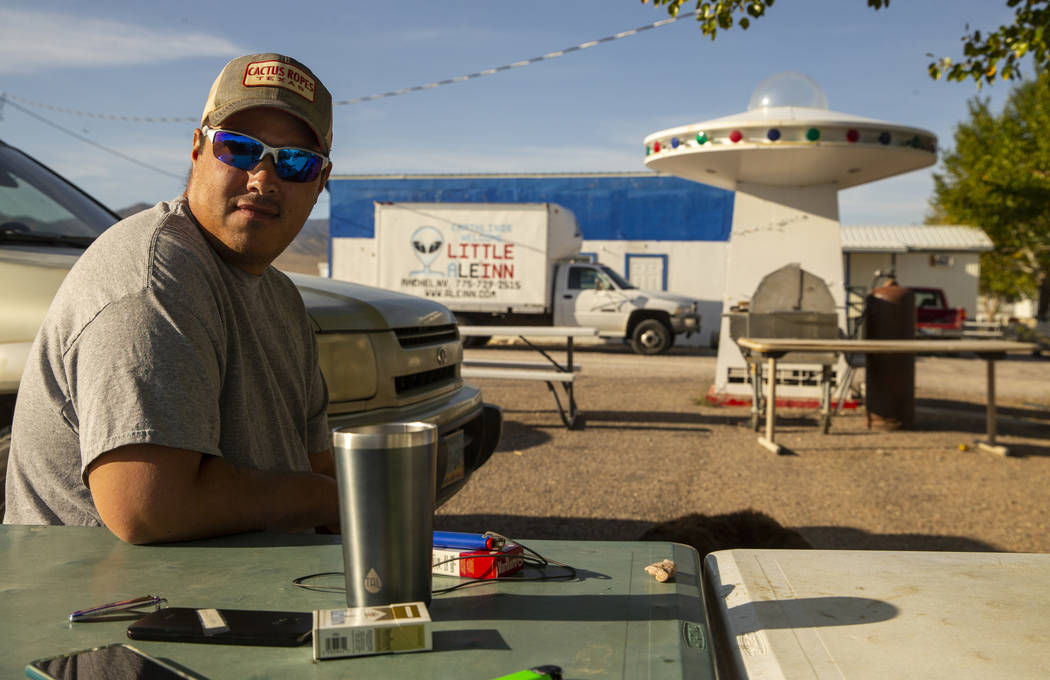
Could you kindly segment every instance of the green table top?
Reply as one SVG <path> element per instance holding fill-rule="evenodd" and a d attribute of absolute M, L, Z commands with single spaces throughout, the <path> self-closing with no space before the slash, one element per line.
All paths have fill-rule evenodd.
<path fill-rule="evenodd" d="M 431 605 L 434 650 L 427 652 L 313 661 L 311 646 L 285 648 L 132 641 L 139 649 L 208 678 L 446 678 L 486 680 L 540 664 L 561 665 L 567 678 L 713 678 L 713 667 L 700 586 L 700 564 L 695 550 L 681 544 L 650 542 L 527 541 L 523 542 L 547 557 L 576 567 L 577 581 L 490 583 L 436 596 Z M 150 593 L 167 597 L 168 606 L 305 611 L 346 606 L 343 593 L 306 591 L 291 584 L 293 578 L 319 572 L 342 571 L 342 555 L 338 537 L 307 535 L 253 534 L 164 546 L 132 546 L 119 541 L 103 528 L 2 526 L 0 530 L 0 678 L 18 678 L 30 660 L 126 640 L 128 620 L 68 623 L 71 611 Z M 646 565 L 668 557 L 676 562 L 679 570 L 674 582 L 659 583 L 643 571 Z M 435 588 L 456 583 L 458 579 L 435 577 Z M 322 582 L 339 584 L 339 577 Z"/>

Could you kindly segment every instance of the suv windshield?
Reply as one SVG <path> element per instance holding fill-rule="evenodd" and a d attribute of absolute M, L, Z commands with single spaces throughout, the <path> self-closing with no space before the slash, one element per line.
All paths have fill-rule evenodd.
<path fill-rule="evenodd" d="M 37 163 L 17 150 L 0 142 L 0 242 L 52 242 L 64 245 L 86 245 L 119 218 L 47 168 Z"/>

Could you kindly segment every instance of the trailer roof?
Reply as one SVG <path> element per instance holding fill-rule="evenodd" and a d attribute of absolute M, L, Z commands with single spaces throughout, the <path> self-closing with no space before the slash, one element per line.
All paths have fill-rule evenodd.
<path fill-rule="evenodd" d="M 842 251 L 848 253 L 903 252 L 984 252 L 992 250 L 994 246 L 990 238 L 979 228 L 967 226 L 937 225 L 921 225 L 917 226 L 842 226 Z"/>

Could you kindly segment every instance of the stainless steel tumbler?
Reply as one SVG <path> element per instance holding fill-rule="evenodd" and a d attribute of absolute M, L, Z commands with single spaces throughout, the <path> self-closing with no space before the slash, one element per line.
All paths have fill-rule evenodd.
<path fill-rule="evenodd" d="M 430 603 L 437 446 L 438 435 L 436 426 L 422 422 L 339 428 L 333 432 L 333 446 L 339 490 L 341 525 L 347 605 L 357 607 L 416 601 Z"/>

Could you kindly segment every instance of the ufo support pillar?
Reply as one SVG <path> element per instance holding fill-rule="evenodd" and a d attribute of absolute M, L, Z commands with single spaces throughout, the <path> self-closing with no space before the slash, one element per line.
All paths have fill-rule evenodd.
<path fill-rule="evenodd" d="M 723 309 L 727 312 L 743 302 L 748 302 L 765 275 L 789 263 L 797 263 L 805 270 L 822 279 L 830 289 L 839 318 L 839 328 L 845 328 L 845 293 L 837 192 L 837 186 L 832 184 L 800 187 L 738 184 L 728 250 Z M 729 318 L 722 318 L 714 391 L 716 398 L 750 398 L 753 389 L 747 383 L 748 371 L 747 363 L 729 332 Z M 821 394 L 820 385 L 786 385 L 776 387 L 782 399 L 814 400 Z M 821 372 L 819 366 L 778 363 L 779 373 L 797 370 Z M 844 367 L 838 364 L 836 370 L 840 376 Z"/>

